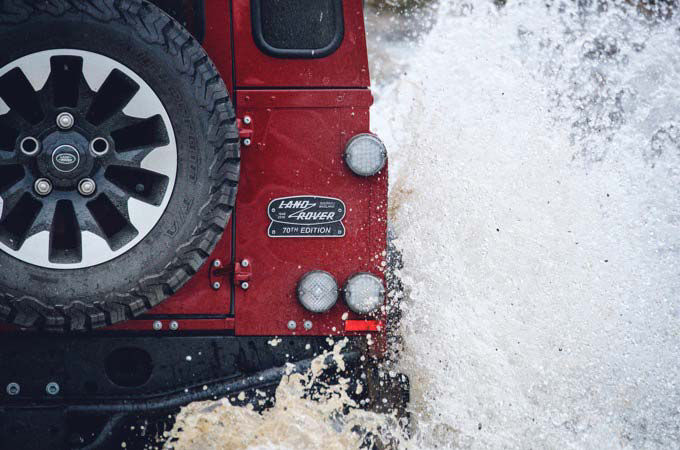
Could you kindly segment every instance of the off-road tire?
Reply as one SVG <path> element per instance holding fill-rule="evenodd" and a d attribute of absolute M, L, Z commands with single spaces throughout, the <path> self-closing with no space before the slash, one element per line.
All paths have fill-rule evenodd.
<path fill-rule="evenodd" d="M 226 88 L 216 68 L 201 46 L 182 26 L 155 6 L 143 0 L 0 0 L 0 68 L 24 55 L 52 48 L 76 48 L 103 54 L 128 66 L 153 88 L 167 110 L 177 139 L 177 176 L 173 193 L 164 214 L 145 238 L 129 251 L 107 263 L 81 269 L 59 270 L 33 266 L 0 251 L 0 320 L 23 327 L 53 331 L 83 331 L 116 323 L 140 315 L 175 293 L 200 269 L 220 239 L 234 206 L 240 165 L 239 139 L 234 110 Z"/>

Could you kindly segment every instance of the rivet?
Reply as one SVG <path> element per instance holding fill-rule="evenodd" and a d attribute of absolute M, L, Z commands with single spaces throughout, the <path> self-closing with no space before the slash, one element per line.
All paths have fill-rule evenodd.
<path fill-rule="evenodd" d="M 51 382 L 46 385 L 46 392 L 50 395 L 56 395 L 60 392 L 60 387 L 58 383 L 54 382 Z"/>
<path fill-rule="evenodd" d="M 13 396 L 18 395 L 20 391 L 20 386 L 17 382 L 12 382 L 7 385 L 6 390 L 7 394 Z"/>
<path fill-rule="evenodd" d="M 178 330 L 179 326 L 178 322 L 176 321 L 171 321 L 169 325 L 170 330 L 174 331 Z"/>
<path fill-rule="evenodd" d="M 153 324 L 153 329 L 157 331 L 161 330 L 163 325 L 161 321 L 154 321 Z"/>
<path fill-rule="evenodd" d="M 295 330 L 297 326 L 296 322 L 294 320 L 290 320 L 287 325 L 288 329 L 291 330 Z"/>

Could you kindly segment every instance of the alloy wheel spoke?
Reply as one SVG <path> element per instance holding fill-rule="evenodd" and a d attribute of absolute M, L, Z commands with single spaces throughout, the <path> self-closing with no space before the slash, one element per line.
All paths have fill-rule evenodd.
<path fill-rule="evenodd" d="M 3 197 L 3 209 L 7 208 L 6 212 L 3 210 L 3 216 L 0 222 L 0 241 L 14 250 L 18 250 L 22 247 L 25 240 L 29 237 L 29 233 L 42 207 L 42 202 L 34 198 L 29 192 L 18 190 L 15 193 L 7 198 Z"/>
<path fill-rule="evenodd" d="M 145 149 L 149 150 L 170 144 L 169 137 L 163 120 L 160 115 L 155 115 L 151 117 L 142 119 L 129 117 L 125 116 L 120 118 L 116 128 L 111 131 L 111 136 L 115 143 L 117 153 L 124 153 L 128 151 L 136 151 L 141 149 Z"/>
<path fill-rule="evenodd" d="M 0 216 L 0 220 L 3 219 L 14 209 L 21 198 L 26 192 L 25 183 L 20 182 L 26 180 L 22 179 L 7 186 L 0 192 L 3 202 L 3 207 L 2 216 Z"/>
<path fill-rule="evenodd" d="M 55 263 L 77 263 L 82 261 L 82 234 L 73 204 L 70 200 L 59 200 L 56 205 L 51 224 L 49 244 L 49 261 Z"/>
<path fill-rule="evenodd" d="M 21 124 L 21 118 L 12 111 L 0 116 L 0 152 L 13 152 L 17 143 L 17 140 L 20 134 Z"/>
<path fill-rule="evenodd" d="M 99 125 L 119 112 L 129 103 L 141 87 L 137 83 L 118 69 L 113 69 L 95 95 L 91 105 L 87 114 L 87 118 L 92 124 Z"/>
<path fill-rule="evenodd" d="M 20 181 L 25 181 L 26 176 L 25 169 L 21 166 L 17 164 L 3 164 L 0 160 L 0 195 L 2 195 L 4 201 L 6 202 L 5 197 L 9 196 L 13 190 L 26 190 L 26 185 Z"/>
<path fill-rule="evenodd" d="M 64 107 L 76 108 L 79 103 L 79 97 L 80 91 L 84 84 L 84 79 L 82 70 L 83 66 L 83 57 L 63 55 L 61 56 L 54 56 L 50 58 L 50 75 L 42 91 L 51 101 L 49 102 L 51 107 L 59 108 Z"/>
<path fill-rule="evenodd" d="M 0 96 L 8 107 L 32 124 L 37 124 L 43 119 L 44 113 L 38 96 L 23 71 L 18 66 L 0 77 Z"/>
<path fill-rule="evenodd" d="M 128 196 L 150 204 L 158 207 L 162 202 L 169 183 L 169 177 L 146 169 L 131 167 L 112 165 L 107 168 L 105 174 L 106 179 L 119 188 Z"/>
<path fill-rule="evenodd" d="M 127 203 L 128 196 L 121 192 L 120 195 L 115 195 L 111 189 L 106 192 L 101 193 L 87 203 L 87 208 L 97 224 L 101 233 L 99 233 L 107 242 L 112 250 L 117 250 L 133 239 L 139 233 L 130 220 Z"/>

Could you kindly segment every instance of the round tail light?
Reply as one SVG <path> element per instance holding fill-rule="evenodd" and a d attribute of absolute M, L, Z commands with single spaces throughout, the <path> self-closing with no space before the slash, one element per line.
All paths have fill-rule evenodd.
<path fill-rule="evenodd" d="M 333 276 L 324 271 L 317 270 L 309 272 L 302 277 L 298 284 L 297 291 L 298 299 L 304 308 L 315 313 L 322 313 L 328 311 L 336 303 L 338 296 L 338 286 Z"/>
<path fill-rule="evenodd" d="M 386 148 L 382 142 L 376 135 L 366 133 L 355 136 L 347 143 L 344 155 L 345 162 L 354 173 L 360 176 L 366 177 L 374 175 L 381 171 L 386 162 L 387 156 Z"/>
<path fill-rule="evenodd" d="M 377 310 L 384 302 L 385 294 L 385 290 L 381 279 L 369 273 L 357 273 L 348 279 L 345 285 L 344 290 L 345 301 L 351 310 L 359 314 L 368 314 Z"/>

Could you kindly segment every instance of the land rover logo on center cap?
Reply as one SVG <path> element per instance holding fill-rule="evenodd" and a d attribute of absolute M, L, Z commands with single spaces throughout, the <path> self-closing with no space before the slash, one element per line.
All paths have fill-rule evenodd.
<path fill-rule="evenodd" d="M 78 167 L 80 160 L 80 156 L 77 150 L 73 147 L 69 145 L 62 145 L 54 150 L 52 157 L 52 162 L 55 168 L 61 172 L 65 172 L 66 173 L 71 172 Z"/>

